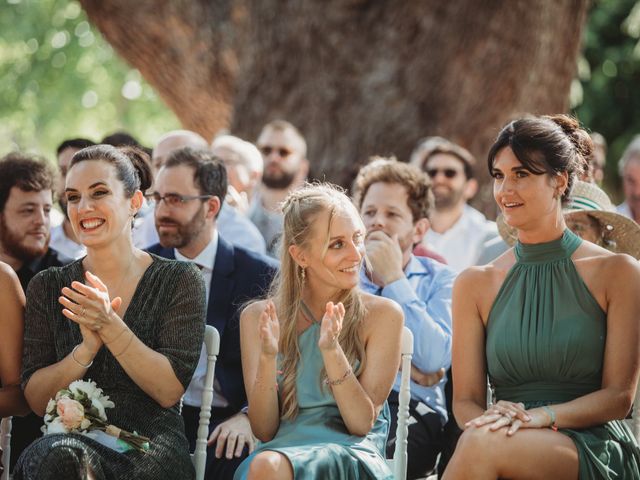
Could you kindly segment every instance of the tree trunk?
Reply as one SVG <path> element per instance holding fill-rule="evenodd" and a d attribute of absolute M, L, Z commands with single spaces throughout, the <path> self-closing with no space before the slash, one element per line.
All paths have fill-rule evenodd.
<path fill-rule="evenodd" d="M 359 166 L 373 154 L 393 154 L 405 161 L 422 136 L 441 135 L 465 146 L 478 157 L 480 177 L 487 179 L 484 158 L 501 125 L 523 112 L 552 113 L 565 111 L 589 0 L 446 0 L 214 0 L 179 0 L 159 2 L 155 0 L 80 0 L 89 17 L 115 49 L 151 83 L 185 126 L 208 137 L 227 127 L 235 134 L 254 141 L 262 125 L 273 118 L 284 118 L 298 126 L 307 139 L 313 176 L 348 186 Z M 478 203 L 488 206 L 486 191 Z"/>

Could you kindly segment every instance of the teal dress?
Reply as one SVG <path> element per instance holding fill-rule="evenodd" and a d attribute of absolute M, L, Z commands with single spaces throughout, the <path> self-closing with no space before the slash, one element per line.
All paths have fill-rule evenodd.
<path fill-rule="evenodd" d="M 492 307 L 488 320 L 486 344 L 487 368 L 497 399 L 524 403 L 527 408 L 566 402 L 601 389 L 606 332 L 606 314 L 593 297 L 574 266 L 571 256 L 583 241 L 568 229 L 559 240 L 541 244 L 516 244 L 514 249 L 516 262 L 507 275 Z M 559 429 L 575 443 L 579 456 L 579 476 L 580 480 L 603 479 L 640 479 L 640 451 L 630 431 L 621 421 L 615 420 L 599 426 L 582 429 Z"/>
<path fill-rule="evenodd" d="M 276 451 L 286 456 L 292 465 L 295 480 L 328 479 L 355 480 L 364 479 L 389 479 L 393 478 L 384 458 L 385 447 L 389 425 L 389 410 L 386 403 L 371 432 L 365 437 L 351 435 L 347 430 L 330 389 L 321 385 L 321 371 L 324 366 L 320 351 L 317 346 L 320 330 L 319 323 L 314 323 L 298 337 L 301 358 L 298 364 L 296 383 L 299 411 L 297 417 L 291 421 L 281 419 L 278 431 L 271 441 L 259 444 L 254 452 L 239 467 L 234 476 L 234 480 L 246 479 L 250 462 L 257 453 L 265 451 Z"/>

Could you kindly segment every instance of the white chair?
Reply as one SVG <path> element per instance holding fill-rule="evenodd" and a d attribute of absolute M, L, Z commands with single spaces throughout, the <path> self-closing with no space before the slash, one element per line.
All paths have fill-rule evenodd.
<path fill-rule="evenodd" d="M 411 363 L 413 352 L 413 336 L 411 331 L 407 327 L 403 327 L 401 346 L 401 378 L 399 396 L 399 405 L 397 417 L 396 442 L 393 459 L 388 459 L 387 462 L 392 469 L 395 480 L 405 480 L 407 471 L 407 447 L 410 392 L 410 383 Z"/>
<path fill-rule="evenodd" d="M 195 451 L 191 456 L 192 462 L 196 472 L 196 480 L 204 480 L 207 452 L 207 443 L 209 432 L 209 427 L 213 397 L 214 372 L 220 345 L 220 339 L 218 331 L 212 326 L 208 325 L 205 328 L 204 343 L 207 355 L 207 362 L 205 384 L 201 401 L 201 406 Z"/>
<path fill-rule="evenodd" d="M 10 458 L 10 443 L 11 439 L 12 417 L 2 418 L 0 425 L 0 447 L 2 450 L 2 464 L 4 467 L 4 471 L 0 477 L 0 480 L 9 480 Z"/>

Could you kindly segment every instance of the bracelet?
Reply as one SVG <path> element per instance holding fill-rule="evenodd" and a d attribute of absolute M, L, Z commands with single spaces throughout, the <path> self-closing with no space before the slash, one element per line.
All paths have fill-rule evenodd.
<path fill-rule="evenodd" d="M 126 327 L 114 338 L 110 341 L 108 342 L 104 341 L 105 345 L 108 345 L 112 343 L 118 339 L 124 332 L 128 330 L 128 327 L 124 326 Z"/>
<path fill-rule="evenodd" d="M 351 366 L 349 366 L 342 377 L 336 380 L 331 380 L 327 377 L 324 381 L 324 384 L 330 386 L 336 386 L 341 384 L 346 381 L 346 380 L 353 372 Z"/>
<path fill-rule="evenodd" d="M 554 411 L 550 407 L 545 405 L 541 407 L 549 416 L 551 420 L 551 425 L 548 427 L 552 429 L 552 430 L 557 431 L 558 429 L 556 422 L 556 415 Z"/>
<path fill-rule="evenodd" d="M 113 351 L 112 353 L 115 358 L 116 358 L 124 354 L 131 344 L 134 337 L 135 336 L 133 332 L 131 332 L 132 334 L 127 344 L 123 350 L 119 353 L 117 354 L 113 354 Z"/>
<path fill-rule="evenodd" d="M 76 350 L 80 347 L 80 344 L 77 344 L 72 350 L 71 354 L 73 361 L 83 368 L 87 369 L 92 366 L 93 362 L 93 360 L 90 361 L 87 365 L 83 364 L 79 361 L 76 359 L 75 354 Z"/>

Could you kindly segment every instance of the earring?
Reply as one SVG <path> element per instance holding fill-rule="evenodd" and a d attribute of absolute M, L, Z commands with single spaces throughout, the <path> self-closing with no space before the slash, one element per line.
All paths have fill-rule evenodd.
<path fill-rule="evenodd" d="M 304 283 L 306 278 L 306 268 L 304 267 L 300 267 L 300 279 L 302 283 Z"/>

